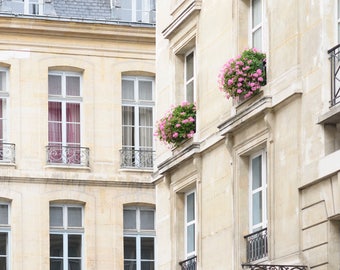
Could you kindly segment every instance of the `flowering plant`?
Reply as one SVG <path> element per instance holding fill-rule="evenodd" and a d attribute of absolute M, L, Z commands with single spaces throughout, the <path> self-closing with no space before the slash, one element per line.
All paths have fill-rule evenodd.
<path fill-rule="evenodd" d="M 195 132 L 196 124 L 196 107 L 193 103 L 183 102 L 179 105 L 170 109 L 163 118 L 160 119 L 156 124 L 156 130 L 154 135 L 158 137 L 160 141 L 162 141 L 168 144 L 176 146 L 189 138 L 192 138 Z"/>
<path fill-rule="evenodd" d="M 218 78 L 218 85 L 220 90 L 226 93 L 227 98 L 243 97 L 247 98 L 251 96 L 259 93 L 260 87 L 266 84 L 266 78 L 265 61 L 266 55 L 260 52 L 254 48 L 243 51 L 243 53 L 234 59 L 235 58 L 230 59 L 221 69 Z"/>

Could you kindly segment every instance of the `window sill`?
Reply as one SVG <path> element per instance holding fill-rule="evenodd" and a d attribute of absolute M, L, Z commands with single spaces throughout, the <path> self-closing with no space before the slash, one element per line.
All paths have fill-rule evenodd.
<path fill-rule="evenodd" d="M 3 167 L 1 166 L 6 167 L 16 167 L 16 164 L 14 163 L 4 161 L 0 161 L 0 167 Z"/>
<path fill-rule="evenodd" d="M 61 165 L 55 164 L 49 164 L 44 167 L 48 169 L 50 169 L 48 168 L 53 169 L 65 169 L 70 170 L 74 169 L 75 170 L 85 170 L 90 171 L 90 167 L 87 166 L 75 165 L 59 164 Z"/>
<path fill-rule="evenodd" d="M 153 171 L 153 168 L 120 168 L 119 171 L 122 172 L 145 172 L 149 173 Z"/>
<path fill-rule="evenodd" d="M 318 120 L 318 124 L 336 124 L 340 123 L 340 104 L 339 104 L 330 108 L 329 111 L 328 111 L 320 116 Z"/>

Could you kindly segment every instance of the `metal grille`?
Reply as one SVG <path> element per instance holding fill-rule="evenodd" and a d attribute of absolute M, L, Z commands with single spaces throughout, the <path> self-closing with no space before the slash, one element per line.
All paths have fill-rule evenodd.
<path fill-rule="evenodd" d="M 181 270 L 196 270 L 197 255 L 193 257 L 183 261 L 179 262 L 180 267 L 181 265 Z"/>
<path fill-rule="evenodd" d="M 48 164 L 61 165 L 65 165 L 84 166 L 89 167 L 89 148 L 83 147 L 58 146 L 47 146 L 46 148 L 47 158 L 47 162 Z"/>
<path fill-rule="evenodd" d="M 267 257 L 268 253 L 267 229 L 267 228 L 261 230 L 245 236 L 244 238 L 246 239 L 247 243 L 247 262 L 252 262 L 258 260 L 262 258 Z"/>
<path fill-rule="evenodd" d="M 329 56 L 331 65 L 331 94 L 330 107 L 331 107 L 339 103 L 340 103 L 340 72 L 339 74 L 340 66 L 340 44 L 338 44 L 338 45 L 329 50 L 328 51 Z"/>
<path fill-rule="evenodd" d="M 242 267 L 243 269 L 256 270 L 307 270 L 308 268 L 307 266 L 297 265 L 259 265 L 243 264 Z"/>
<path fill-rule="evenodd" d="M 124 148 L 120 150 L 121 160 L 121 168 L 137 168 L 152 169 L 153 167 L 153 159 L 154 151 L 148 150 L 136 150 L 132 148 Z"/>
<path fill-rule="evenodd" d="M 9 143 L 0 143 L 0 163 L 15 163 L 15 144 Z"/>

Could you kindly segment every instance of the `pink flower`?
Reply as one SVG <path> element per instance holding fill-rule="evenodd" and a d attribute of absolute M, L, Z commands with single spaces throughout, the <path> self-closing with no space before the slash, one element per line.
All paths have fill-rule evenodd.
<path fill-rule="evenodd" d="M 176 132 L 172 134 L 173 139 L 174 138 L 177 138 L 179 134 Z"/>
<path fill-rule="evenodd" d="M 256 73 L 259 75 L 262 75 L 262 70 L 261 69 L 257 69 Z"/>
<path fill-rule="evenodd" d="M 181 121 L 183 122 L 181 123 L 185 124 L 189 122 L 189 120 L 187 119 L 185 119 Z"/>
<path fill-rule="evenodd" d="M 242 89 L 237 89 L 237 93 L 239 94 L 243 92 Z"/>
<path fill-rule="evenodd" d="M 263 78 L 261 77 L 259 77 L 258 80 L 259 82 L 263 82 Z"/>
<path fill-rule="evenodd" d="M 241 77 L 239 78 L 238 79 L 239 82 L 241 82 L 245 80 Z"/>
<path fill-rule="evenodd" d="M 194 118 L 190 116 L 189 119 L 188 117 L 189 122 L 195 122 L 195 119 Z"/>
<path fill-rule="evenodd" d="M 178 123 L 174 126 L 177 128 L 181 126 L 182 125 Z"/>

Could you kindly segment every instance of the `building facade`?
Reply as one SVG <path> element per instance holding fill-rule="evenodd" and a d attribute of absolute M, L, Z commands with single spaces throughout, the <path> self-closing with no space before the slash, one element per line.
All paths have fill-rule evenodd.
<path fill-rule="evenodd" d="M 167 109 L 184 101 L 196 103 L 196 134 L 181 144 L 169 145 L 157 144 L 155 171 L 153 177 L 156 189 L 157 270 L 178 269 L 338 269 L 340 265 L 339 202 L 340 191 L 338 182 L 340 178 L 339 123 L 339 1 L 290 1 L 242 0 L 214 1 L 192 0 L 158 1 L 157 10 L 156 51 L 157 89 L 157 119 L 161 119 L 166 113 Z M 225 98 L 226 94 L 218 89 L 218 78 L 222 67 L 229 68 L 228 60 L 238 58 L 247 48 L 255 48 L 266 55 L 257 74 L 252 76 L 258 78 L 266 72 L 266 77 L 261 77 L 261 89 L 258 94 L 245 98 L 235 97 Z M 246 73 L 247 67 L 239 72 Z M 230 81 L 225 81 L 226 88 Z"/>
<path fill-rule="evenodd" d="M 46 269 L 56 270 L 105 269 L 154 269 L 155 259 L 155 205 L 154 186 L 150 177 L 153 166 L 153 127 L 155 95 L 155 1 L 37 0 L 0 0 L 0 7 L 0 216 L 0 270 Z"/>

